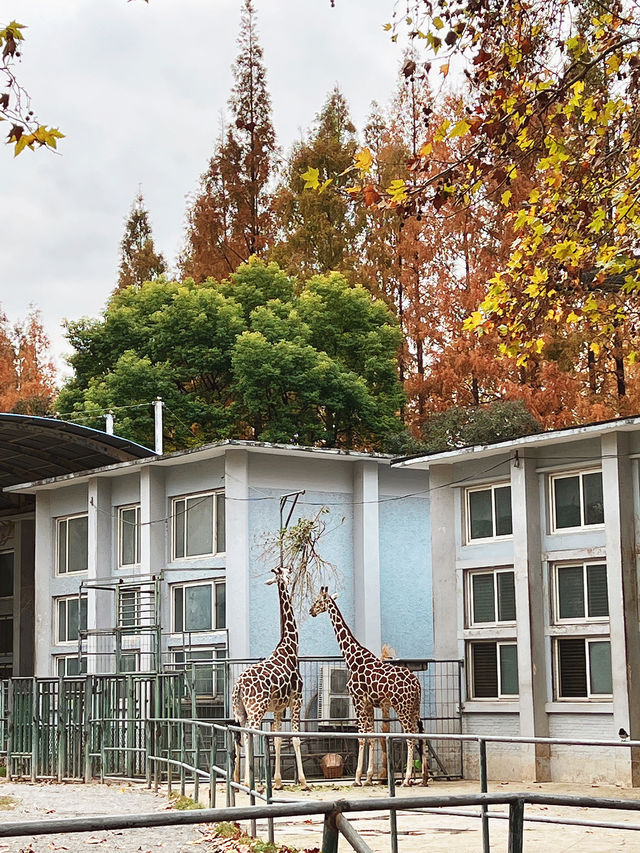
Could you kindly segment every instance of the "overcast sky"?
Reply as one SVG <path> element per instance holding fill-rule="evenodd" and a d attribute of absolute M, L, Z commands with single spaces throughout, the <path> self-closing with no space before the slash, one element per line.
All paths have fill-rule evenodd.
<path fill-rule="evenodd" d="M 0 0 L 0 23 L 15 19 L 28 26 L 19 77 L 29 91 L 40 122 L 59 127 L 67 136 L 60 144 L 61 155 L 26 151 L 14 160 L 10 147 L 0 147 L 1 253 L 3 282 L 0 304 L 11 320 L 23 317 L 31 304 L 40 308 L 58 365 L 65 370 L 63 319 L 98 315 L 115 283 L 123 224 L 140 184 L 149 210 L 156 245 L 173 265 L 182 241 L 186 195 L 193 192 L 210 156 L 232 81 L 230 67 L 235 55 L 242 0 L 137 0 Z M 256 0 L 259 33 L 265 56 L 278 141 L 285 150 L 309 126 L 331 88 L 338 82 L 348 99 L 356 125 L 362 127 L 373 98 L 385 104 L 395 87 L 400 51 L 381 28 L 392 12 L 392 0 L 337 0 L 332 10 L 329 0 Z"/>

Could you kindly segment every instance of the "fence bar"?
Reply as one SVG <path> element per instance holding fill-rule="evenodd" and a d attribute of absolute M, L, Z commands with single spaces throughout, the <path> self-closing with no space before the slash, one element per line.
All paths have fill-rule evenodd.
<path fill-rule="evenodd" d="M 325 814 L 323 826 L 323 833 L 321 853 L 338 853 L 339 834 L 337 826 L 337 820 L 338 812 L 334 811 Z"/>
<path fill-rule="evenodd" d="M 517 798 L 509 804 L 509 836 L 508 853 L 522 853 L 523 849 L 524 803 L 524 798 Z"/>
<path fill-rule="evenodd" d="M 254 754 L 254 734 L 249 734 L 247 740 L 247 747 L 249 770 L 249 797 L 251 806 L 255 806 L 256 801 L 254 793 L 255 789 L 255 777 Z M 253 818 L 250 822 L 250 835 L 255 838 L 257 833 L 256 820 Z"/>
<path fill-rule="evenodd" d="M 264 765 L 265 793 L 266 801 L 269 805 L 273 800 L 273 795 L 271 771 L 270 740 L 263 736 L 263 747 Z M 270 816 L 267 820 L 268 834 L 268 842 L 274 845 L 274 820 Z"/>
<path fill-rule="evenodd" d="M 192 741 L 195 750 L 194 757 L 194 778 L 193 782 L 194 786 L 194 800 L 198 803 L 199 795 L 199 775 L 198 771 L 200 762 L 200 745 L 199 740 L 200 736 L 199 731 L 199 727 L 192 721 L 191 725 Z"/>
<path fill-rule="evenodd" d="M 215 765 L 216 755 L 216 735 L 215 731 L 212 731 L 209 753 L 209 808 L 216 808 L 216 796 L 217 774 L 217 769 Z"/>
<path fill-rule="evenodd" d="M 226 801 L 227 808 L 235 805 L 235 792 L 232 786 L 232 775 L 234 772 L 234 768 L 232 765 L 232 756 L 234 753 L 234 733 L 228 728 L 226 731 Z"/>
<path fill-rule="evenodd" d="M 478 742 L 479 746 L 480 780 L 480 789 L 482 793 L 488 793 L 488 787 L 487 757 L 486 748 L 486 741 L 480 737 Z M 481 805 L 482 835 L 483 853 L 490 853 L 490 836 L 488 810 L 486 804 Z"/>
<path fill-rule="evenodd" d="M 344 816 L 339 812 L 336 817 L 336 824 L 338 829 L 356 853 L 373 853 L 372 849 L 370 848 Z"/>
<path fill-rule="evenodd" d="M 389 793 L 390 798 L 395 798 L 395 775 L 392 756 L 393 750 L 392 739 L 386 740 L 386 750 L 387 770 Z M 389 814 L 390 828 L 390 843 L 391 853 L 398 853 L 397 818 L 396 810 L 391 810 Z"/>

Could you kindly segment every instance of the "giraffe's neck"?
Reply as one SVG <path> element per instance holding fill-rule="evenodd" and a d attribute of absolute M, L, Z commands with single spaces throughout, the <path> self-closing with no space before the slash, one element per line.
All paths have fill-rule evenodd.
<path fill-rule="evenodd" d="M 348 669 L 354 669 L 362 660 L 362 655 L 375 657 L 371 652 L 359 643 L 346 623 L 335 601 L 331 599 L 328 605 L 328 611 L 338 643 Z"/>
<path fill-rule="evenodd" d="M 298 631 L 294 612 L 289 593 L 282 578 L 278 577 L 277 583 L 278 587 L 280 606 L 281 636 L 279 644 L 279 648 L 285 648 L 297 655 L 298 643 Z"/>

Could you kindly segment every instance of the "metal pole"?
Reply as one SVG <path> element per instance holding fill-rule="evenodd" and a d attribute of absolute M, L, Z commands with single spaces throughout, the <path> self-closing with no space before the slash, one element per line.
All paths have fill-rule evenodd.
<path fill-rule="evenodd" d="M 344 815 L 338 812 L 336 819 L 337 826 L 340 832 L 348 842 L 352 849 L 358 853 L 373 853 L 372 848 L 365 842 L 354 828 L 344 816 Z"/>
<path fill-rule="evenodd" d="M 161 398 L 159 397 L 153 401 L 154 413 L 154 427 L 155 449 L 156 455 L 162 455 L 163 451 L 163 432 L 162 411 L 164 404 Z"/>
<path fill-rule="evenodd" d="M 161 723 L 157 720 L 153 720 L 153 756 L 160 756 L 161 742 L 161 733 L 159 734 Z M 157 759 L 153 763 L 153 770 L 154 790 L 157 794 L 159 790 L 159 763 Z"/>
<path fill-rule="evenodd" d="M 338 853 L 339 832 L 338 832 L 336 820 L 339 813 L 334 811 L 325 815 L 323 830 L 323 835 L 321 853 Z"/>
<path fill-rule="evenodd" d="M 32 678 L 32 748 L 31 771 L 31 781 L 35 782 L 37 778 L 37 772 L 39 752 L 39 740 L 40 728 L 38 716 L 38 687 L 36 679 Z"/>
<path fill-rule="evenodd" d="M 215 808 L 216 804 L 216 790 L 217 776 L 214 769 L 216 761 L 216 730 L 211 727 L 211 740 L 209 754 L 209 808 Z"/>
<path fill-rule="evenodd" d="M 486 754 L 486 741 L 480 737 L 479 742 L 480 778 L 481 793 L 488 793 L 487 757 Z M 483 853 L 490 853 L 490 840 L 489 825 L 488 808 L 486 804 L 481 804 L 481 823 L 482 833 Z"/>
<path fill-rule="evenodd" d="M 200 760 L 199 737 L 199 727 L 196 723 L 192 721 L 192 739 L 194 747 L 194 800 L 197 802 L 199 798 L 199 775 L 198 773 Z"/>
<path fill-rule="evenodd" d="M 255 777 L 254 754 L 254 735 L 252 733 L 248 735 L 247 745 L 249 768 L 249 786 L 250 792 L 249 797 L 250 805 L 254 807 L 256 803 L 254 794 L 255 788 Z M 255 838 L 257 833 L 256 820 L 252 819 L 250 822 L 250 835 Z"/>
<path fill-rule="evenodd" d="M 226 806 L 230 807 L 235 805 L 235 792 L 231 784 L 234 769 L 232 759 L 232 752 L 234 748 L 234 733 L 227 729 L 226 732 Z"/>
<path fill-rule="evenodd" d="M 267 804 L 271 804 L 273 792 L 272 785 L 270 757 L 270 739 L 263 734 L 263 748 L 264 758 L 265 792 Z M 268 842 L 274 845 L 274 820 L 270 816 L 267 820 L 268 832 Z"/>
<path fill-rule="evenodd" d="M 389 792 L 389 797 L 395 797 L 395 779 L 392 754 L 393 754 L 393 748 L 392 739 L 388 737 L 386 745 L 387 767 L 387 772 Z M 397 812 L 393 809 L 389 812 L 391 846 L 391 853 L 398 853 L 397 818 Z"/>
<path fill-rule="evenodd" d="M 522 853 L 523 849 L 523 834 L 524 812 L 524 800 L 518 797 L 514 802 L 510 803 L 509 810 L 509 834 L 508 853 Z"/>
<path fill-rule="evenodd" d="M 185 723 L 179 723 L 180 739 L 180 792 L 181 796 L 185 797 L 186 785 L 185 787 L 186 779 L 185 766 L 186 760 L 185 737 Z"/>

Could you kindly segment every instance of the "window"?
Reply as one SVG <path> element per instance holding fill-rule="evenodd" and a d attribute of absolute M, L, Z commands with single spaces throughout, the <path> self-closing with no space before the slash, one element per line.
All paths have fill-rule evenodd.
<path fill-rule="evenodd" d="M 225 552 L 225 501 L 224 492 L 215 492 L 187 497 L 173 499 L 173 559 L 210 555 Z"/>
<path fill-rule="evenodd" d="M 226 626 L 225 612 L 226 606 L 224 581 L 214 583 L 198 583 L 173 587 L 173 633 L 190 632 L 201 632 L 222 629 Z"/>
<path fill-rule="evenodd" d="M 117 671 L 122 674 L 131 673 L 135 673 L 139 671 L 139 656 L 138 652 L 125 652 L 120 654 L 119 659 L 119 663 L 117 666 Z"/>
<path fill-rule="evenodd" d="M 14 574 L 14 551 L 0 553 L 0 598 L 7 598 L 13 596 Z"/>
<path fill-rule="evenodd" d="M 580 563 L 553 566 L 553 586 L 552 619 L 554 625 L 562 625 L 562 635 L 552 636 L 555 677 L 555 693 L 557 699 L 597 699 L 610 698 L 612 691 L 612 680 L 610 642 L 608 637 L 609 617 L 606 563 Z M 592 625 L 596 625 L 595 632 L 605 636 L 596 636 Z M 589 632 L 585 637 L 585 631 L 590 628 Z"/>
<path fill-rule="evenodd" d="M 73 642 L 78 640 L 80 631 L 86 631 L 87 627 L 87 600 L 83 597 L 74 596 L 56 599 L 56 611 L 57 615 L 56 636 L 56 643 L 62 643 Z"/>
<path fill-rule="evenodd" d="M 0 657 L 11 656 L 13 652 L 13 617 L 10 615 L 0 615 Z"/>
<path fill-rule="evenodd" d="M 223 661 L 226 656 L 225 648 L 208 648 L 206 649 L 198 649 L 176 650 L 174 654 L 174 661 L 176 665 L 186 667 L 187 675 L 192 678 L 194 691 L 197 696 L 223 696 L 225 680 L 224 665 Z"/>
<path fill-rule="evenodd" d="M 117 626 L 121 628 L 133 628 L 139 626 L 140 622 L 140 592 L 138 588 L 118 589 L 117 604 L 118 609 L 117 618 Z"/>
<path fill-rule="evenodd" d="M 503 698 L 517 697 L 519 692 L 518 681 L 517 646 L 515 642 L 497 642 L 473 641 L 468 643 L 468 664 L 470 672 L 469 684 L 471 698 L 476 699 Z"/>
<path fill-rule="evenodd" d="M 581 528 L 587 526 L 600 525 L 604 524 L 604 513 L 602 475 L 601 470 L 570 475 L 555 476 L 551 478 L 552 524 L 553 531 Z"/>
<path fill-rule="evenodd" d="M 74 676 L 86 674 L 86 658 L 79 659 L 77 655 L 70 656 L 59 656 L 55 658 L 56 672 L 59 677 Z"/>
<path fill-rule="evenodd" d="M 505 699 L 517 697 L 519 692 L 517 659 L 516 626 L 515 576 L 512 568 L 469 570 L 465 575 L 466 625 L 465 631 L 469 696 L 473 699 Z"/>
<path fill-rule="evenodd" d="M 88 519 L 87 514 L 58 519 L 57 524 L 57 574 L 88 571 Z"/>
<path fill-rule="evenodd" d="M 473 541 L 482 539 L 512 536 L 512 522 L 511 489 L 510 485 L 502 484 L 494 486 L 467 490 L 466 494 L 467 534 L 467 541 Z"/>
<path fill-rule="evenodd" d="M 118 514 L 119 520 L 119 566 L 124 567 L 140 565 L 140 538 L 141 534 L 140 517 L 140 505 L 121 507 Z"/>
<path fill-rule="evenodd" d="M 468 625 L 473 626 L 481 626 L 516 622 L 514 570 L 489 570 L 491 571 L 467 572 L 468 587 L 467 591 L 468 611 Z"/>

